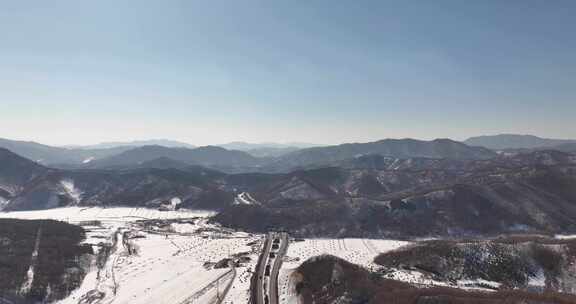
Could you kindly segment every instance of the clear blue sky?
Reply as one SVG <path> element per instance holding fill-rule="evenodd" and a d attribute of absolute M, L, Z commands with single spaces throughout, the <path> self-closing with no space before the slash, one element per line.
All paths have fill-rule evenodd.
<path fill-rule="evenodd" d="M 498 133 L 528 133 L 552 137 L 576 138 L 576 0 L 391 1 L 231 0 L 184 1 L 106 0 L 90 1 L 0 0 L 0 137 L 34 140 L 50 144 L 85 144 L 103 141 L 154 138 L 170 138 L 197 144 L 221 143 L 233 140 L 332 143 L 408 137 L 427 139 L 442 137 L 461 139 L 474 135 Z"/>

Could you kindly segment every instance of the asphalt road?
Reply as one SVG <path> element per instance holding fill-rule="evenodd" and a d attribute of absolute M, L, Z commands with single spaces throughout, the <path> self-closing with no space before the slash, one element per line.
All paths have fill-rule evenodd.
<path fill-rule="evenodd" d="M 261 254 L 260 263 L 257 270 L 258 274 L 256 286 L 256 304 L 265 304 L 266 292 L 264 286 L 264 282 L 268 279 L 265 275 L 265 270 L 268 263 L 269 255 L 271 251 L 274 235 L 273 233 L 268 233 L 264 246 L 263 250 Z"/>
<path fill-rule="evenodd" d="M 265 242 L 263 250 L 259 259 L 260 262 L 257 268 L 257 278 L 255 287 L 256 289 L 256 304 L 278 304 L 278 275 L 281 268 L 283 259 L 287 251 L 289 240 L 287 233 L 268 233 Z M 279 240 L 278 247 L 277 249 L 273 249 L 274 242 L 275 238 Z M 270 270 L 269 275 L 266 275 L 266 269 L 269 264 L 270 266 Z M 274 253 L 274 258 L 270 257 L 270 253 Z"/>
<path fill-rule="evenodd" d="M 276 253 L 276 257 L 275 257 L 273 266 L 271 270 L 270 277 L 269 292 L 268 292 L 270 304 L 278 304 L 278 275 L 282 265 L 283 259 L 287 251 L 289 241 L 287 233 L 281 233 L 276 236 L 280 238 L 279 250 Z"/>

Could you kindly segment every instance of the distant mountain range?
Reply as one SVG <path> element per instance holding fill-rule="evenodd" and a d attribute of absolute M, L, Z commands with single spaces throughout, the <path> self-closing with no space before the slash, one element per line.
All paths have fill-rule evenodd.
<path fill-rule="evenodd" d="M 247 152 L 249 154 L 256 157 L 278 157 L 291 152 L 304 148 L 321 146 L 315 144 L 294 142 L 285 144 L 269 142 L 265 143 L 251 143 L 238 141 L 224 144 L 213 145 L 230 150 L 235 150 Z M 154 139 L 152 140 L 146 140 L 119 142 L 106 142 L 94 145 L 76 146 L 74 145 L 64 146 L 64 148 L 75 150 L 93 150 L 112 149 L 123 150 L 123 148 L 134 148 L 146 146 L 160 146 L 172 148 L 184 148 L 193 149 L 197 147 L 197 146 L 187 143 L 178 141 L 163 139 Z"/>
<path fill-rule="evenodd" d="M 143 146 L 126 151 L 119 154 L 91 162 L 85 167 L 90 168 L 108 169 L 141 167 L 143 163 L 164 159 L 164 163 L 168 159 L 172 160 L 172 167 L 177 163 L 189 165 L 199 165 L 211 168 L 216 168 L 227 171 L 235 171 L 239 170 L 248 171 L 256 171 L 256 169 L 263 161 L 245 152 L 233 150 L 229 150 L 219 147 L 213 146 L 199 147 L 194 149 L 182 148 L 175 148 L 160 146 Z"/>
<path fill-rule="evenodd" d="M 282 156 L 272 163 L 267 166 L 267 171 L 288 171 L 295 168 L 301 168 L 326 164 L 331 164 L 364 155 L 378 155 L 387 157 L 404 159 L 409 158 L 436 158 L 459 159 L 486 159 L 495 157 L 496 153 L 488 149 L 480 147 L 471 147 L 459 142 L 454 141 L 447 139 L 438 139 L 431 141 L 425 141 L 410 139 L 386 139 L 374 142 L 345 144 L 340 145 L 302 149 Z"/>
<path fill-rule="evenodd" d="M 184 148 L 193 149 L 198 146 L 183 142 L 165 139 L 160 139 L 118 142 L 106 142 L 94 145 L 54 147 L 31 142 L 17 141 L 0 139 L 0 147 L 8 148 L 26 157 L 48 164 L 63 164 L 80 163 L 89 159 L 97 159 L 102 158 L 135 148 L 146 146 L 160 146 L 172 148 Z M 552 149 L 567 152 L 576 152 L 576 140 L 568 139 L 558 139 L 544 138 L 532 135 L 508 134 L 500 134 L 498 135 L 487 135 L 468 138 L 463 143 L 469 146 L 482 147 L 496 151 L 535 150 Z M 372 143 L 354 144 L 344 144 L 335 146 L 296 142 L 290 143 L 276 143 L 272 142 L 258 143 L 251 143 L 239 141 L 214 145 L 229 150 L 243 151 L 255 157 L 266 158 L 278 158 L 297 151 L 313 148 L 331 148 L 332 152 L 325 152 L 329 154 L 340 153 L 334 151 L 339 150 L 343 152 L 346 149 L 352 150 L 357 149 L 361 150 L 365 148 L 372 149 L 368 144 L 382 143 L 382 141 Z M 399 156 L 400 150 L 384 151 L 376 151 L 382 155 Z M 405 147 L 411 139 L 388 139 L 388 142 L 403 140 Z M 307 151 L 301 153 L 306 154 L 311 152 Z M 435 158 L 439 155 L 431 155 Z M 373 154 L 371 150 L 368 154 Z"/>
<path fill-rule="evenodd" d="M 294 142 L 292 143 L 275 143 L 271 142 L 263 143 L 251 143 L 238 141 L 236 142 L 232 142 L 224 144 L 218 144 L 217 146 L 232 150 L 248 151 L 252 150 L 268 148 L 280 149 L 284 149 L 289 148 L 298 149 L 316 147 L 323 146 L 318 144 Z"/>
<path fill-rule="evenodd" d="M 89 206 L 125 205 L 158 208 L 175 197 L 180 198 L 184 208 L 201 208 L 221 211 L 215 219 L 226 226 L 261 232 L 271 227 L 283 228 L 301 236 L 408 236 L 496 234 L 510 232 L 576 233 L 576 156 L 558 151 L 544 151 L 499 155 L 483 148 L 473 148 L 446 140 L 419 142 L 400 140 L 366 144 L 380 148 L 353 150 L 366 152 L 395 153 L 404 157 L 396 158 L 379 154 L 367 154 L 341 160 L 352 152 L 337 154 L 330 166 L 276 173 L 224 173 L 212 168 L 250 164 L 258 167 L 260 160 L 240 151 L 231 151 L 218 147 L 204 147 L 193 149 L 150 146 L 138 148 L 88 164 L 96 168 L 77 170 L 52 169 L 31 161 L 5 149 L 0 149 L 0 209 L 9 210 L 41 209 L 72 205 Z M 234 199 L 240 192 L 249 192 L 257 203 L 250 205 L 236 205 Z M 453 158 L 425 158 L 421 156 L 449 156 Z M 408 148 L 421 147 L 420 153 Z M 199 164 L 211 165 L 211 169 Z"/>
<path fill-rule="evenodd" d="M 133 148 L 134 147 L 116 147 L 104 149 L 76 149 L 50 146 L 33 142 L 9 140 L 0 138 L 0 147 L 6 149 L 39 163 L 47 165 L 74 164 L 76 165 L 89 162 L 95 159 L 103 158 L 123 152 Z"/>
<path fill-rule="evenodd" d="M 235 150 L 244 151 L 256 157 L 279 157 L 292 152 L 302 149 L 321 146 L 321 145 L 306 143 L 298 143 L 298 142 L 282 144 L 278 143 L 258 143 L 236 142 L 232 142 L 226 144 L 216 145 L 230 150 Z"/>
<path fill-rule="evenodd" d="M 139 147 L 143 146 L 156 145 L 168 147 L 176 147 L 195 148 L 195 146 L 187 143 L 178 141 L 163 139 L 154 139 L 150 140 L 143 140 L 123 142 L 105 142 L 93 145 L 79 146 L 65 146 L 66 148 L 79 149 L 86 149 L 90 150 L 95 149 L 106 149 L 122 147 Z"/>
<path fill-rule="evenodd" d="M 275 158 L 280 157 L 295 151 L 300 150 L 300 148 L 292 147 L 279 148 L 269 147 L 264 147 L 260 148 L 256 148 L 244 151 L 248 153 L 253 156 L 267 158 L 265 157 L 271 158 Z"/>
<path fill-rule="evenodd" d="M 0 141 L 0 146 L 27 158 L 46 166 L 69 169 L 128 169 L 141 168 L 147 165 L 158 166 L 158 160 L 162 160 L 164 167 L 170 158 L 170 167 L 196 165 L 231 173 L 254 172 L 288 172 L 295 169 L 332 164 L 363 155 L 378 155 L 395 158 L 420 158 L 475 159 L 483 159 L 495 157 L 497 153 L 481 147 L 471 147 L 461 143 L 447 139 L 441 139 L 430 141 L 422 141 L 410 139 L 390 139 L 367 143 L 343 144 L 344 145 L 305 148 L 281 147 L 266 147 L 262 144 L 235 143 L 227 146 L 250 149 L 245 151 L 227 149 L 215 146 L 211 146 L 192 148 L 155 145 L 137 147 L 129 146 L 118 146 L 100 149 L 82 148 L 67 148 L 53 147 L 31 142 L 14 141 L 4 139 Z M 150 163 L 156 159 L 156 164 Z"/>
<path fill-rule="evenodd" d="M 129 168 L 141 165 L 141 163 L 164 157 L 191 165 L 198 165 L 231 173 L 252 172 L 289 172 L 295 169 L 321 165 L 345 160 L 362 155 L 372 154 L 398 158 L 412 158 L 416 157 L 433 158 L 464 159 L 485 159 L 497 156 L 496 152 L 480 147 L 470 147 L 458 142 L 445 139 L 430 141 L 421 141 L 409 139 L 402 140 L 385 140 L 377 142 L 301 149 L 276 157 L 255 157 L 244 151 L 228 150 L 220 147 L 210 146 L 193 149 L 179 148 L 170 148 L 158 146 L 148 146 L 132 149 L 113 156 L 94 161 L 88 164 L 87 168 Z"/>
<path fill-rule="evenodd" d="M 531 135 L 505 134 L 498 135 L 472 137 L 464 141 L 465 144 L 472 146 L 480 146 L 494 150 L 526 149 L 555 149 L 565 151 L 576 151 L 576 140 L 556 139 L 543 138 Z"/>

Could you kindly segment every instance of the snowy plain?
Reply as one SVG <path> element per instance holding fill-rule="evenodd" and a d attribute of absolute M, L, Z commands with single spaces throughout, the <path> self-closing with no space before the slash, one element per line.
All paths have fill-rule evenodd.
<path fill-rule="evenodd" d="M 92 303 L 121 304 L 134 303 L 138 304 L 155 303 L 177 304 L 184 303 L 248 303 L 251 272 L 257 259 L 262 236 L 228 230 L 208 222 L 208 217 L 213 216 L 214 212 L 185 210 L 173 211 L 163 211 L 141 208 L 91 208 L 70 207 L 36 211 L 6 212 L 0 214 L 0 218 L 39 219 L 50 219 L 64 221 L 83 226 L 86 232 L 86 243 L 92 245 L 97 254 L 104 242 L 110 245 L 116 240 L 104 267 L 99 267 L 93 262 L 81 286 L 64 299 L 58 302 L 63 304 Z M 237 267 L 213 268 L 214 264 L 224 259 L 243 255 L 245 261 Z M 230 291 L 226 299 L 222 299 L 223 291 L 229 286 Z"/>

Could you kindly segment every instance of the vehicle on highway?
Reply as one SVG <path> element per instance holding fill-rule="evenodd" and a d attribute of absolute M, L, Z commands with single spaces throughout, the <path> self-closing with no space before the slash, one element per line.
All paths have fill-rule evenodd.
<path fill-rule="evenodd" d="M 270 274 L 271 266 L 269 265 L 267 265 L 265 271 L 265 276 L 270 276 Z"/>

